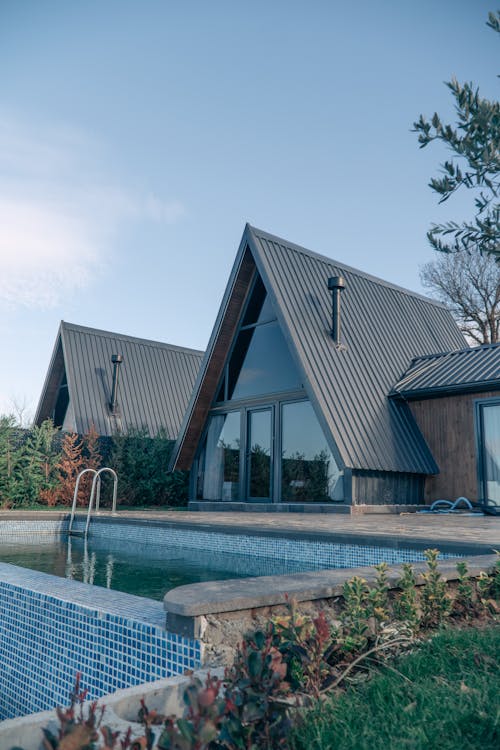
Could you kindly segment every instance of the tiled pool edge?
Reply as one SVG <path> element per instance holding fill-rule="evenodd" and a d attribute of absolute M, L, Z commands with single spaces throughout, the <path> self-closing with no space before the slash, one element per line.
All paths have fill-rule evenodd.
<path fill-rule="evenodd" d="M 89 599 L 103 592 L 108 598 L 111 592 L 2 563 L 0 567 L 0 659 L 2 667 L 0 675 L 0 718 L 16 717 L 66 703 L 77 672 L 81 672 L 90 698 L 97 698 L 123 688 L 163 678 L 199 667 L 202 661 L 202 644 L 198 641 L 165 631 L 161 603 L 144 599 L 142 615 L 133 616 L 137 598 L 122 593 L 107 604 L 102 601 L 98 603 L 71 601 L 84 593 Z M 61 584 L 67 591 L 61 596 Z"/>

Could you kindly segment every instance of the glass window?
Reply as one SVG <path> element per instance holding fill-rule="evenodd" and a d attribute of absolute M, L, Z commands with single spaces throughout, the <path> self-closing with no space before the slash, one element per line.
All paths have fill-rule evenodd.
<path fill-rule="evenodd" d="M 282 425 L 281 498 L 282 502 L 321 502 L 333 500 L 342 501 L 342 477 L 309 401 L 282 404 Z"/>
<path fill-rule="evenodd" d="M 232 500 L 239 499 L 240 425 L 240 412 L 231 412 L 225 415 L 211 416 L 207 433 L 204 455 L 203 498 L 209 500 Z"/>
<path fill-rule="evenodd" d="M 285 340 L 276 321 L 253 328 L 241 330 L 237 338 L 235 347 L 229 363 L 228 374 L 228 399 L 239 399 L 272 393 L 298 390 L 302 388 L 301 379 L 294 364 Z"/>
<path fill-rule="evenodd" d="M 481 409 L 482 413 L 482 451 L 484 479 L 484 491 L 486 504 L 493 506 L 500 507 L 500 404 L 493 405 L 482 405 Z"/>
<path fill-rule="evenodd" d="M 216 402 L 223 402 L 225 399 L 225 375 L 223 378 L 216 398 Z"/>
<path fill-rule="evenodd" d="M 271 409 L 252 411 L 248 413 L 248 442 L 249 456 L 248 460 L 249 466 L 248 472 L 249 476 L 249 498 L 269 499 L 271 495 L 271 440 L 272 418 Z"/>
<path fill-rule="evenodd" d="M 56 427 L 61 427 L 64 422 L 69 402 L 69 392 L 67 382 L 66 374 L 65 372 L 59 389 L 56 404 L 54 410 L 53 420 Z"/>
<path fill-rule="evenodd" d="M 242 324 L 243 326 L 259 324 L 264 322 L 268 322 L 276 318 L 272 304 L 266 292 L 263 282 L 259 276 L 256 281 L 246 310 Z"/>

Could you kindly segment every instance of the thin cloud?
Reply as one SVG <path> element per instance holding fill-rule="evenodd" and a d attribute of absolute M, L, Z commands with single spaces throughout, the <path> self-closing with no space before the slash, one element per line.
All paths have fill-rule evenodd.
<path fill-rule="evenodd" d="M 10 307 L 21 306 L 33 308 L 49 308 L 58 305 L 62 295 L 87 285 L 98 267 L 98 255 L 95 244 L 88 237 L 85 222 L 61 210 L 39 202 L 10 199 L 0 196 L 0 299 Z"/>
<path fill-rule="evenodd" d="M 177 200 L 168 201 L 154 194 L 142 194 L 113 185 L 97 166 L 100 146 L 85 139 L 84 135 L 75 130 L 53 127 L 35 134 L 23 128 L 12 118 L 0 117 L 0 304 L 9 307 L 49 308 L 57 306 L 69 294 L 88 285 L 105 272 L 113 251 L 114 239 L 128 222 L 150 222 L 172 224 L 185 214 L 184 206 Z"/>

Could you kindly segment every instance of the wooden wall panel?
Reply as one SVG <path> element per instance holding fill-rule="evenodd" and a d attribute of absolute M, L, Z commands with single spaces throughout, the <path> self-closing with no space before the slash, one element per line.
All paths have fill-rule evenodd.
<path fill-rule="evenodd" d="M 352 492 L 353 504 L 372 505 L 415 505 L 422 504 L 424 499 L 424 477 L 420 475 L 391 472 L 365 471 L 367 472 L 353 472 L 352 483 Z"/>
<path fill-rule="evenodd" d="M 428 503 L 440 498 L 453 500 L 462 495 L 473 501 L 478 501 L 478 489 L 476 443 L 474 416 L 474 404 L 478 399 L 499 397 L 499 391 L 479 393 L 463 394 L 410 402 L 409 406 L 426 441 L 440 469 L 440 474 L 427 478 L 425 485 L 425 498 Z"/>

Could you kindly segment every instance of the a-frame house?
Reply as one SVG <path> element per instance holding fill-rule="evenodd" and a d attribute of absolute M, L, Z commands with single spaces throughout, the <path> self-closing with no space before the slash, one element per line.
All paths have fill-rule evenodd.
<path fill-rule="evenodd" d="M 62 321 L 57 336 L 51 360 L 35 418 L 35 424 L 40 424 L 44 419 L 52 418 L 56 426 L 68 431 L 84 434 L 93 426 L 102 437 L 142 429 L 153 438 L 161 430 L 169 439 L 176 440 L 204 352 L 149 340 L 77 325 Z"/>
<path fill-rule="evenodd" d="M 423 502 L 425 478 L 440 471 L 405 400 L 388 396 L 414 357 L 463 348 L 467 344 L 448 310 L 438 303 L 247 225 L 173 454 L 171 468 L 192 469 L 191 508 L 233 507 L 241 508 L 349 510 L 355 504 L 411 505 Z"/>

